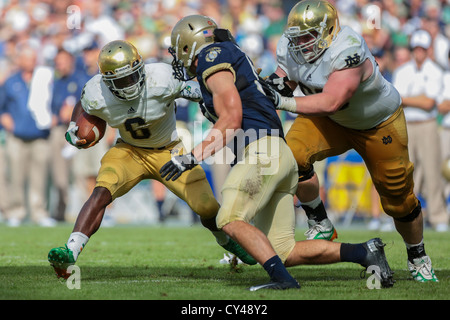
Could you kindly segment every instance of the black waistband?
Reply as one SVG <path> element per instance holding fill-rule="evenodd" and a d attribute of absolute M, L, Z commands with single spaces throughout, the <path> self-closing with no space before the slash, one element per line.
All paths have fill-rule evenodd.
<path fill-rule="evenodd" d="M 127 142 L 120 138 L 118 138 L 116 142 L 116 144 L 119 143 L 125 143 L 134 147 L 139 148 L 150 150 L 162 150 L 166 148 L 175 142 L 176 141 L 173 141 L 167 145 L 160 147 L 148 147 L 136 146 Z"/>

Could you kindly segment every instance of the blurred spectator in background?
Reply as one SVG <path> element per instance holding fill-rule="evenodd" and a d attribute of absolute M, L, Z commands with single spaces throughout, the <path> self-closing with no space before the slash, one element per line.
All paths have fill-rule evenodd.
<path fill-rule="evenodd" d="M 82 13 L 85 15 L 84 20 L 84 28 L 86 32 L 96 35 L 99 41 L 99 46 L 102 47 L 111 41 L 124 39 L 126 35 L 121 24 L 113 18 L 113 13 L 110 1 L 106 2 L 101 0 L 90 0 L 83 2 L 86 10 Z"/>
<path fill-rule="evenodd" d="M 423 20 L 423 26 L 424 30 L 428 31 L 431 36 L 432 40 L 432 44 L 429 50 L 429 55 L 434 62 L 438 64 L 443 70 L 450 70 L 450 66 L 448 58 L 450 43 L 449 39 L 444 35 L 441 30 L 439 21 L 435 18 L 428 18 Z"/>
<path fill-rule="evenodd" d="M 442 175 L 440 170 L 442 161 L 440 145 L 440 138 L 438 130 L 436 102 L 442 91 L 443 74 L 439 66 L 428 57 L 428 50 L 433 42 L 430 35 L 426 30 L 417 30 L 411 35 L 410 44 L 413 58 L 394 71 L 393 83 L 401 95 L 406 118 L 409 143 L 410 157 L 415 166 L 414 177 L 416 192 L 425 198 L 426 204 L 421 204 L 425 207 L 426 217 L 433 228 L 439 231 L 448 226 L 448 217 L 444 199 Z"/>
<path fill-rule="evenodd" d="M 9 167 L 6 155 L 6 141 L 7 131 L 3 127 L 0 120 L 0 221 L 7 218 L 5 214 L 8 207 L 9 195 L 9 179 L 8 177 Z M 1 97 L 4 93 L 4 90 L 2 88 L 6 80 L 10 75 L 13 68 L 12 57 L 13 56 L 12 51 L 14 48 L 12 39 L 7 39 L 6 41 L 0 44 L 0 101 L 4 101 L 4 97 Z M 0 110 L 0 114 L 3 112 Z"/>
<path fill-rule="evenodd" d="M 76 102 L 80 99 L 81 93 L 85 83 L 83 76 L 80 72 L 75 69 L 75 59 L 72 54 L 64 50 L 60 50 L 55 57 L 55 79 L 53 87 L 53 94 L 51 107 L 53 119 L 52 120 L 52 127 L 50 136 L 51 152 L 51 175 L 53 184 L 56 190 L 57 200 L 54 213 L 52 215 L 55 220 L 60 221 L 65 221 L 65 214 L 68 201 L 69 186 L 71 171 L 71 161 L 63 156 L 63 150 L 68 145 L 64 137 Z"/>
<path fill-rule="evenodd" d="M 6 156 L 6 136 L 7 132 L 3 127 L 0 120 L 0 222 L 5 217 L 5 213 L 8 206 L 9 194 L 8 195 L 9 189 L 9 180 L 6 174 L 9 172 L 9 168 Z M 0 87 L 1 89 L 6 79 L 2 76 L 0 76 Z M 4 93 L 4 90 L 0 89 L 0 97 L 0 101 L 4 101 L 4 97 L 1 97 Z M 2 112 L 0 109 L 0 116 Z"/>
<path fill-rule="evenodd" d="M 9 172 L 9 167 L 6 156 L 6 132 L 0 123 L 0 196 L 0 222 L 4 218 L 6 218 L 5 214 L 8 207 L 9 195 L 9 180 L 7 176 L 8 170 Z M 0 90 L 0 95 L 2 94 L 2 90 Z M 2 99 L 0 97 L 0 102 Z"/>
<path fill-rule="evenodd" d="M 444 75 L 443 82 L 443 88 L 438 107 L 438 110 L 442 116 L 441 144 L 443 161 L 449 161 L 450 157 L 450 70 L 447 70 Z M 446 181 L 445 186 L 445 194 L 448 202 L 449 208 L 450 211 L 450 181 Z M 444 230 L 448 230 L 448 225 L 446 229 L 443 224 L 442 229 Z M 450 51 L 448 55 L 448 59 L 450 62 Z"/>
<path fill-rule="evenodd" d="M 50 146 L 48 140 L 50 132 L 51 118 L 50 106 L 52 93 L 51 89 L 53 84 L 53 70 L 46 67 L 36 67 L 37 61 L 37 51 L 26 44 L 21 44 L 17 49 L 15 65 L 19 68 L 18 72 L 8 78 L 2 88 L 0 107 L 2 111 L 1 120 L 2 125 L 9 133 L 7 141 L 7 155 L 9 160 L 11 180 L 9 198 L 9 206 L 6 210 L 7 222 L 9 226 L 19 226 L 27 215 L 27 205 L 30 212 L 32 221 L 42 226 L 55 226 L 55 221 L 49 215 L 47 208 L 47 194 L 48 166 Z"/>
<path fill-rule="evenodd" d="M 174 24 L 183 16 L 199 13 L 213 17 L 219 25 L 229 29 L 243 48 L 251 54 L 257 68 L 262 68 L 262 76 L 270 74 L 275 67 L 275 47 L 286 23 L 288 13 L 299 0 L 222 0 L 218 1 L 200 0 L 135 0 L 131 1 L 119 0 L 57 0 L 31 1 L 5 0 L 0 2 L 0 82 L 19 68 L 14 59 L 16 44 L 28 40 L 38 49 L 37 64 L 52 66 L 58 52 L 63 49 L 76 57 L 76 70 L 89 69 L 88 74 L 89 79 L 97 71 L 96 58 L 91 59 L 87 56 L 96 56 L 96 48 L 113 39 L 126 39 L 133 43 L 141 52 L 146 62 L 163 61 L 171 63 L 171 56 L 167 54 L 167 38 Z M 450 30 L 450 2 L 445 0 L 330 0 L 339 10 L 341 25 L 348 25 L 365 36 L 370 34 L 373 39 L 366 39 L 367 43 L 373 43 L 371 50 L 375 56 L 379 54 L 379 65 L 385 67 L 385 76 L 388 78 L 393 69 L 409 60 L 408 40 L 414 30 L 422 28 L 428 31 L 433 39 L 430 57 L 444 69 L 449 69 L 447 57 L 448 53 Z M 96 175 L 97 159 L 95 165 L 90 174 Z M 87 62 L 94 59 L 95 63 Z"/>
<path fill-rule="evenodd" d="M 400 46 L 401 47 L 396 47 L 394 50 L 394 65 L 393 69 L 397 69 L 398 68 L 407 62 L 409 62 L 411 58 L 411 53 L 409 48 L 408 47 Z"/>

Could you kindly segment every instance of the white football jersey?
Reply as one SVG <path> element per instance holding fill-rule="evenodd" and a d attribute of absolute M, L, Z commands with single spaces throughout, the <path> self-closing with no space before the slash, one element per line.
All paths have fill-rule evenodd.
<path fill-rule="evenodd" d="M 180 81 L 174 78 L 172 68 L 169 64 L 161 63 L 145 64 L 146 84 L 139 98 L 131 101 L 122 101 L 115 97 L 104 83 L 101 74 L 96 75 L 87 82 L 83 91 L 81 99 L 82 106 L 85 111 L 104 120 L 113 128 L 117 128 L 122 139 L 127 143 L 134 146 L 148 148 L 158 148 L 163 147 L 178 139 L 176 132 L 175 99 L 181 97 L 197 101 L 202 97 L 197 83 Z"/>
<path fill-rule="evenodd" d="M 368 58 L 371 62 L 374 70 L 371 76 L 362 83 L 347 104 L 334 114 L 329 116 L 335 122 L 345 127 L 361 130 L 373 128 L 394 113 L 401 104 L 401 98 L 397 91 L 381 74 L 375 60 L 362 37 L 347 26 L 343 26 L 331 45 L 322 55 L 319 59 L 312 63 L 298 64 L 292 59 L 287 47 L 289 40 L 283 35 L 278 43 L 277 52 L 278 65 L 286 72 L 288 79 L 297 82 L 303 93 L 307 95 L 321 92 L 332 72 L 360 65 Z"/>

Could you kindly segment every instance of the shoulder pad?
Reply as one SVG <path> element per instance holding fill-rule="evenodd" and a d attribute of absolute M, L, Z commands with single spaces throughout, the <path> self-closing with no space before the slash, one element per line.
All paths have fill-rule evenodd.
<path fill-rule="evenodd" d="M 367 57 L 366 47 L 359 35 L 354 32 L 350 32 L 346 29 L 343 29 L 341 36 L 338 41 L 335 41 L 333 45 L 329 48 L 330 52 L 330 57 L 332 65 L 333 71 L 337 70 L 341 70 L 347 68 L 355 67 L 361 64 Z"/>
<path fill-rule="evenodd" d="M 237 43 L 235 39 L 232 35 L 230 31 L 227 29 L 222 29 L 218 28 L 214 30 L 215 41 L 220 42 L 230 41 L 234 44 L 237 45 Z"/>
<path fill-rule="evenodd" d="M 97 74 L 88 81 L 85 85 L 82 91 L 81 98 L 81 104 L 83 108 L 87 113 L 91 113 L 93 109 L 96 110 L 102 108 L 105 103 L 105 99 L 102 90 L 109 90 L 106 86 L 102 85 L 101 75 Z"/>

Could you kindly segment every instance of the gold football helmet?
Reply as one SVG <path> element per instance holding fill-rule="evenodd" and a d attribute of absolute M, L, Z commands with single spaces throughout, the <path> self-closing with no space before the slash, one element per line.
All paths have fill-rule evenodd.
<path fill-rule="evenodd" d="M 143 60 L 137 49 L 129 42 L 121 40 L 118 40 L 107 43 L 102 49 L 99 54 L 98 61 L 98 65 L 104 82 L 110 90 L 118 99 L 130 101 L 135 99 L 139 96 L 143 89 L 145 84 L 145 65 Z"/>
<path fill-rule="evenodd" d="M 291 10 L 288 17 L 287 28 L 283 34 L 289 39 L 288 48 L 295 62 L 299 64 L 309 63 L 315 61 L 331 44 L 340 30 L 339 20 L 337 11 L 333 5 L 326 1 L 322 0 L 307 0 L 298 2 Z"/>
<path fill-rule="evenodd" d="M 192 64 L 196 57 L 205 46 L 215 42 L 214 31 L 218 26 L 211 18 L 201 15 L 193 15 L 185 17 L 178 22 L 173 29 L 171 35 L 171 46 L 168 51 L 173 55 L 174 59 L 172 65 L 175 72 L 175 77 L 184 79 L 183 66 L 189 76 L 194 77 L 195 75 L 195 70 L 191 70 Z"/>
<path fill-rule="evenodd" d="M 442 165 L 442 173 L 445 179 L 450 182 L 450 157 L 448 157 L 444 162 Z"/>

